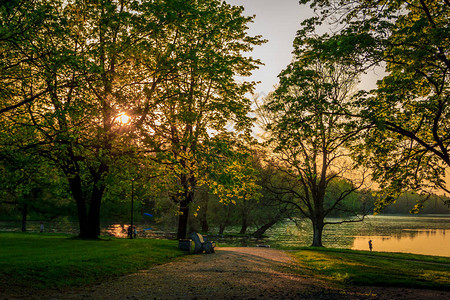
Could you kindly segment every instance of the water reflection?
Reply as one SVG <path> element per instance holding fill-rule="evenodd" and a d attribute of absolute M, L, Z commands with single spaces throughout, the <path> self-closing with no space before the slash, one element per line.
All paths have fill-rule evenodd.
<path fill-rule="evenodd" d="M 151 230 L 147 230 L 148 226 L 146 225 L 138 224 L 134 226 L 136 226 L 137 232 L 137 238 L 145 238 L 168 239 L 174 239 L 176 235 L 174 232 L 162 231 L 155 228 Z M 108 226 L 107 225 L 106 229 L 102 230 L 102 235 L 106 234 L 107 235 L 119 238 L 127 238 L 127 229 L 130 224 L 112 224 Z"/>
<path fill-rule="evenodd" d="M 350 223 L 334 226 L 329 226 L 325 227 L 323 238 L 323 246 L 333 248 L 344 248 L 369 251 L 368 241 L 372 238 L 374 251 L 399 252 L 405 252 L 419 254 L 446 256 L 450 258 L 450 215 L 422 215 L 392 216 L 381 216 L 371 216 L 363 222 L 357 223 Z M 312 239 L 312 233 L 310 221 L 304 220 L 298 228 L 290 222 L 283 223 L 278 225 L 269 231 L 266 241 L 274 247 L 298 247 L 311 245 Z M 334 219 L 330 221 L 340 221 Z"/>
<path fill-rule="evenodd" d="M 420 216 L 372 216 L 361 223 L 348 223 L 336 226 L 325 226 L 323 241 L 324 247 L 368 250 L 368 240 L 372 238 L 374 251 L 398 252 L 404 252 L 431 255 L 450 256 L 450 215 L 424 215 Z M 298 227 L 289 220 L 278 224 L 267 231 L 263 239 L 255 239 L 250 236 L 232 235 L 240 231 L 240 226 L 226 228 L 228 235 L 209 235 L 210 239 L 220 243 L 237 246 L 254 246 L 258 244 L 266 244 L 272 247 L 290 247 L 295 248 L 312 245 L 312 230 L 311 223 L 307 220 L 300 222 Z M 172 231 L 177 227 L 173 224 L 137 223 L 137 238 L 154 238 L 176 239 L 176 233 Z M 45 222 L 45 232 L 57 232 L 77 235 L 79 231 L 77 222 L 58 222 Z M 129 224 L 125 223 L 102 224 L 101 234 L 121 238 L 127 238 L 126 230 Z M 0 232 L 7 231 L 13 231 L 20 232 L 22 223 L 17 221 L 0 222 Z M 27 225 L 27 232 L 39 232 L 40 221 L 29 221 Z M 248 233 L 254 232 L 257 228 L 249 228 Z M 211 232 L 217 232 L 218 228 L 211 228 Z M 153 230 L 145 230 L 151 227 Z"/>
<path fill-rule="evenodd" d="M 368 241 L 372 239 L 373 251 L 390 252 L 397 252 L 421 254 L 427 255 L 450 256 L 450 240 L 445 237 L 446 229 L 406 229 L 389 236 L 379 236 L 375 235 L 363 236 L 356 236 L 351 249 L 356 250 L 369 250 Z"/>
<path fill-rule="evenodd" d="M 111 224 L 106 230 L 107 235 L 116 237 L 121 238 L 126 238 L 127 236 L 127 229 L 126 229 L 124 224 Z"/>

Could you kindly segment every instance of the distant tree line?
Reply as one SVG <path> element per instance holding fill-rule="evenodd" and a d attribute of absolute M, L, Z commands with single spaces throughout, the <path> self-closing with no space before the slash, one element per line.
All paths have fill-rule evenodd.
<path fill-rule="evenodd" d="M 423 207 L 416 213 L 420 214 L 448 214 L 449 206 L 442 200 L 447 200 L 441 196 L 435 195 L 428 195 L 426 196 L 415 193 L 404 193 L 392 204 L 383 208 L 381 212 L 383 214 L 408 214 L 415 210 L 416 203 L 423 203 Z"/>

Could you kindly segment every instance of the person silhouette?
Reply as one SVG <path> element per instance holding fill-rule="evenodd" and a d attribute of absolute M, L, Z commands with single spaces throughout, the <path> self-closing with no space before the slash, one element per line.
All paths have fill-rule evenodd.
<path fill-rule="evenodd" d="M 127 237 L 131 239 L 133 238 L 132 227 L 130 226 L 128 226 L 127 233 Z"/>
<path fill-rule="evenodd" d="M 372 240 L 369 240 L 368 242 L 370 251 L 372 251 L 373 247 L 372 242 Z"/>

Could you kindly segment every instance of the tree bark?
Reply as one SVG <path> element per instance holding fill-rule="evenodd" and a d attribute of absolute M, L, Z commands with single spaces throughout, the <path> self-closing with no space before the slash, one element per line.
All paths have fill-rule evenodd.
<path fill-rule="evenodd" d="M 278 222 L 278 219 L 272 219 L 271 221 L 265 224 L 252 234 L 253 236 L 257 238 L 261 238 L 264 233 L 270 228 Z"/>
<path fill-rule="evenodd" d="M 323 223 L 323 219 L 318 219 L 320 220 L 312 220 L 313 226 L 313 242 L 311 246 L 316 247 L 323 247 L 322 242 L 322 236 L 324 224 Z"/>
<path fill-rule="evenodd" d="M 188 222 L 189 214 L 189 205 L 194 199 L 194 194 L 191 188 L 195 186 L 195 178 L 191 177 L 187 178 L 186 176 L 181 176 L 181 183 L 184 188 L 184 192 L 182 200 L 180 202 L 179 215 L 179 219 L 177 235 L 178 240 L 182 239 L 186 239 L 187 233 Z M 184 165 L 184 163 L 181 164 Z"/>
<path fill-rule="evenodd" d="M 186 237 L 189 211 L 188 201 L 187 200 L 183 200 L 180 204 L 179 213 L 179 222 L 178 227 L 177 238 L 178 240 L 187 238 Z"/>
<path fill-rule="evenodd" d="M 245 234 L 248 227 L 247 218 L 246 219 L 246 214 L 243 215 L 242 223 L 241 227 L 240 234 Z"/>
<path fill-rule="evenodd" d="M 88 220 L 88 238 L 97 238 L 100 234 L 100 212 L 101 202 L 105 188 L 103 184 L 94 181 L 92 194 L 89 207 Z"/>
<path fill-rule="evenodd" d="M 241 213 L 242 218 L 240 234 L 245 234 L 248 227 L 248 211 L 249 209 L 246 201 L 244 198 L 242 209 L 242 215 Z"/>
<path fill-rule="evenodd" d="M 287 210 L 285 207 L 283 208 L 281 208 L 275 217 L 271 219 L 268 223 L 265 224 L 252 234 L 253 236 L 257 238 L 261 238 L 264 233 L 270 228 L 274 225 L 281 219 L 283 215 Z"/>
<path fill-rule="evenodd" d="M 67 174 L 68 179 L 72 195 L 75 200 L 76 204 L 79 223 L 79 230 L 80 228 L 79 237 L 82 238 L 90 238 L 88 221 L 86 204 L 84 199 L 82 190 L 81 179 L 78 174 Z"/>

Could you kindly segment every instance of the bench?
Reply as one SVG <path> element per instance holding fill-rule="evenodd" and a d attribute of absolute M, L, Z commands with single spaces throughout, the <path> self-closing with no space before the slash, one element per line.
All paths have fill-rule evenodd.
<path fill-rule="evenodd" d="M 190 233 L 190 237 L 195 244 L 194 249 L 194 253 L 203 253 L 203 251 L 208 254 L 213 253 L 214 253 L 215 242 L 209 241 L 199 233 Z"/>

